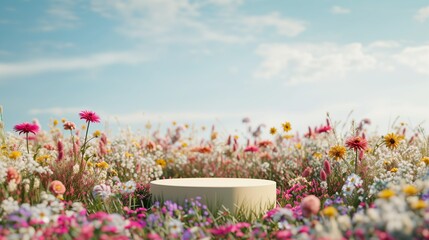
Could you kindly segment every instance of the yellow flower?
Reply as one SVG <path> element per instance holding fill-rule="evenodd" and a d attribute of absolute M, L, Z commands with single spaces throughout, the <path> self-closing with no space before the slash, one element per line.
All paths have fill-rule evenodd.
<path fill-rule="evenodd" d="M 183 142 L 181 146 L 184 148 L 185 148 L 189 145 L 185 142 Z"/>
<path fill-rule="evenodd" d="M 319 160 L 323 157 L 322 153 L 316 152 L 314 154 L 313 152 L 313 157 Z"/>
<path fill-rule="evenodd" d="M 97 131 L 93 132 L 93 137 L 97 138 L 101 136 L 101 132 L 99 130 L 95 130 Z"/>
<path fill-rule="evenodd" d="M 177 124 L 176 120 L 175 122 L 174 120 L 172 123 L 173 126 L 176 126 Z"/>
<path fill-rule="evenodd" d="M 390 163 L 390 161 L 386 160 L 384 160 L 383 163 L 385 165 L 389 165 Z"/>
<path fill-rule="evenodd" d="M 126 158 L 130 158 L 133 157 L 133 154 L 132 154 L 128 152 L 126 152 L 125 155 Z"/>
<path fill-rule="evenodd" d="M 393 167 L 395 168 L 390 169 L 390 172 L 396 173 L 398 170 L 398 168 Z"/>
<path fill-rule="evenodd" d="M 291 139 L 295 136 L 292 134 L 287 134 L 283 135 L 283 138 L 289 140 L 287 139 Z"/>
<path fill-rule="evenodd" d="M 163 159 L 158 159 L 155 161 L 157 165 L 159 165 L 164 169 L 165 168 L 167 164 L 165 160 Z"/>
<path fill-rule="evenodd" d="M 270 134 L 273 135 L 277 132 L 277 129 L 275 127 L 271 127 L 273 128 L 270 128 Z"/>
<path fill-rule="evenodd" d="M 234 139 L 237 140 L 239 139 L 239 136 L 238 135 L 234 135 Z"/>
<path fill-rule="evenodd" d="M 46 163 L 47 159 L 48 161 L 50 157 L 50 155 L 44 154 L 46 155 L 41 155 L 37 157 L 36 156 L 36 160 L 39 164 L 43 164 Z"/>
<path fill-rule="evenodd" d="M 331 147 L 329 151 L 329 156 L 337 161 L 344 158 L 346 153 L 346 148 L 344 146 L 338 145 L 334 145 L 336 146 Z"/>
<path fill-rule="evenodd" d="M 286 122 L 282 124 L 283 130 L 286 132 L 288 132 L 292 130 L 291 125 L 291 123 L 290 122 Z"/>
<path fill-rule="evenodd" d="M 335 207 L 331 206 L 330 206 L 328 207 L 327 207 L 322 210 L 322 214 L 329 217 L 335 217 L 338 213 Z"/>
<path fill-rule="evenodd" d="M 189 128 L 189 124 L 185 124 L 184 126 L 187 130 Z"/>
<path fill-rule="evenodd" d="M 64 118 L 61 119 L 62 123 L 65 123 L 67 120 Z"/>
<path fill-rule="evenodd" d="M 58 120 L 56 119 L 53 120 L 53 125 L 56 126 L 58 125 Z"/>
<path fill-rule="evenodd" d="M 425 163 L 427 165 L 429 165 L 429 157 L 426 156 L 422 158 L 421 161 Z"/>
<path fill-rule="evenodd" d="M 16 160 L 17 159 L 22 156 L 22 153 L 18 151 L 13 151 L 9 154 L 9 158 Z"/>
<path fill-rule="evenodd" d="M 410 196 L 411 195 L 415 195 L 419 192 L 417 188 L 415 186 L 411 185 L 406 185 L 403 189 L 403 191 L 405 194 Z"/>
<path fill-rule="evenodd" d="M 301 149 L 302 146 L 301 143 L 296 143 L 295 146 L 295 148 L 300 149 Z"/>
<path fill-rule="evenodd" d="M 397 148 L 401 139 L 402 138 L 393 133 L 390 133 L 385 136 L 384 137 L 384 141 L 387 147 L 392 150 Z"/>
<path fill-rule="evenodd" d="M 103 161 L 99 163 L 96 163 L 96 167 L 99 168 L 105 169 L 109 168 L 109 164 L 104 161 Z"/>
<path fill-rule="evenodd" d="M 81 125 L 81 129 L 84 130 L 86 130 L 86 125 Z"/>
<path fill-rule="evenodd" d="M 414 209 L 418 210 L 421 209 L 425 209 L 427 206 L 426 202 L 423 200 L 419 200 L 415 202 L 414 201 L 411 205 L 411 208 Z"/>
<path fill-rule="evenodd" d="M 218 134 L 217 132 L 213 132 L 211 135 L 211 140 L 215 140 L 217 138 Z"/>
<path fill-rule="evenodd" d="M 393 190 L 389 189 L 386 189 L 384 190 L 380 192 L 379 192 L 378 196 L 379 198 L 388 199 L 394 196 L 395 196 L 395 192 Z"/>
<path fill-rule="evenodd" d="M 116 171 L 117 170 L 112 169 L 111 168 L 110 173 L 112 176 L 117 176 L 118 175 Z"/>
<path fill-rule="evenodd" d="M 87 164 L 88 167 L 93 167 L 93 163 L 90 161 L 88 161 Z"/>

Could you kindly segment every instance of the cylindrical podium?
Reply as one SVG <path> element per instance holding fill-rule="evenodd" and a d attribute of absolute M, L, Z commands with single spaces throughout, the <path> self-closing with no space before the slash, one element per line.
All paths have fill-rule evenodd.
<path fill-rule="evenodd" d="M 274 207 L 276 203 L 276 184 L 274 181 L 258 179 L 236 178 L 181 178 L 177 179 L 169 179 L 152 181 L 150 190 L 155 201 L 163 201 L 170 200 L 182 205 L 185 199 L 200 197 L 202 198 L 202 203 L 206 205 L 214 214 L 223 207 L 227 208 L 230 212 L 235 214 L 239 213 L 249 216 L 257 216 Z"/>

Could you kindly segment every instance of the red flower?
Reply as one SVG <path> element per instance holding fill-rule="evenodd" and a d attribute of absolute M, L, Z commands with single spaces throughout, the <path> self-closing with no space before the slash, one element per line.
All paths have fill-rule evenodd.
<path fill-rule="evenodd" d="M 27 134 L 31 132 L 31 133 L 36 134 L 39 130 L 39 126 L 36 124 L 34 124 L 26 122 L 24 123 L 18 124 L 14 126 L 14 130 L 20 134 L 24 133 Z"/>
<path fill-rule="evenodd" d="M 351 137 L 346 140 L 346 146 L 351 149 L 355 150 L 359 150 L 362 151 L 366 150 L 368 146 L 367 141 L 366 139 L 358 136 L 353 136 L 355 137 Z"/>
<path fill-rule="evenodd" d="M 252 153 L 260 151 L 258 150 L 260 149 L 256 146 L 252 146 L 254 145 L 250 146 L 249 146 L 244 149 L 244 152 L 252 152 Z"/>
<path fill-rule="evenodd" d="M 79 112 L 80 118 L 81 119 L 85 119 L 87 123 L 88 122 L 92 122 L 99 123 L 100 121 L 100 117 L 94 112 L 86 110 Z"/>

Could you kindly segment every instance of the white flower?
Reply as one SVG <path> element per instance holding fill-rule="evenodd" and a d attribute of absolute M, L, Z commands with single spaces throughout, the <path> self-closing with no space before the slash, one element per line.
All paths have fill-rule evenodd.
<path fill-rule="evenodd" d="M 40 221 L 46 224 L 47 223 L 49 223 L 51 214 L 51 210 L 48 207 L 44 206 L 35 206 L 37 207 L 32 207 L 32 220 Z"/>
<path fill-rule="evenodd" d="M 348 196 L 352 194 L 355 188 L 355 186 L 351 183 L 345 183 L 347 184 L 343 185 L 342 189 L 344 196 Z"/>
<path fill-rule="evenodd" d="M 13 212 L 18 210 L 19 209 L 19 205 L 17 201 L 16 201 L 11 197 L 9 197 L 9 198 L 2 201 L 1 206 L 1 207 L 6 214 L 9 214 Z"/>
<path fill-rule="evenodd" d="M 107 198 L 112 194 L 111 191 L 111 187 L 105 184 L 102 184 L 94 186 L 92 193 L 92 194 L 94 198 L 101 197 L 103 200 Z"/>
<path fill-rule="evenodd" d="M 133 193 L 136 189 L 136 183 L 132 180 L 130 180 L 125 183 L 126 184 L 121 184 L 120 190 L 121 192 L 121 194 L 129 194 Z"/>
<path fill-rule="evenodd" d="M 354 174 L 352 174 L 347 178 L 346 182 L 353 184 L 356 187 L 360 187 L 362 185 L 363 181 L 360 177 L 360 176 L 357 175 L 353 173 Z"/>
<path fill-rule="evenodd" d="M 180 221 L 176 219 L 171 219 L 170 221 L 169 219 L 168 226 L 171 234 L 178 234 L 182 233 L 183 229 L 183 223 Z"/>
<path fill-rule="evenodd" d="M 345 230 L 351 229 L 352 226 L 350 217 L 347 215 L 340 215 L 339 217 L 338 215 L 337 221 L 339 225 L 339 228 L 343 231 L 347 231 Z"/>
<path fill-rule="evenodd" d="M 272 219 L 276 222 L 278 222 L 283 219 L 292 219 L 293 217 L 293 213 L 290 209 L 284 208 L 279 208 L 273 216 Z"/>

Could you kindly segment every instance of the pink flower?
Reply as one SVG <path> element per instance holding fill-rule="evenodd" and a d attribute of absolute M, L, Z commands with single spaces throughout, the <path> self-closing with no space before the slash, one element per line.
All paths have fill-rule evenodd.
<path fill-rule="evenodd" d="M 55 194 L 57 195 L 61 195 L 61 194 L 65 193 L 66 189 L 62 182 L 57 180 L 53 181 L 49 184 L 49 190 Z"/>
<path fill-rule="evenodd" d="M 63 124 L 64 130 L 72 130 L 76 129 L 76 127 L 75 123 L 71 122 L 67 121 L 69 122 L 66 122 Z"/>
<path fill-rule="evenodd" d="M 324 170 L 328 176 L 329 175 L 331 174 L 331 166 L 328 160 L 326 159 L 323 164 L 324 166 Z"/>
<path fill-rule="evenodd" d="M 20 175 L 15 168 L 11 167 L 10 166 L 7 170 L 7 182 L 9 182 L 13 180 L 14 180 L 16 184 L 19 184 L 21 181 L 21 177 Z"/>
<path fill-rule="evenodd" d="M 302 212 L 304 217 L 308 217 L 312 215 L 315 215 L 319 212 L 321 204 L 319 198 L 313 195 L 309 195 L 309 196 L 304 197 L 301 202 L 301 206 Z"/>
<path fill-rule="evenodd" d="M 346 140 L 346 146 L 351 149 L 355 150 L 359 150 L 362 151 L 366 150 L 368 146 L 367 145 L 367 140 L 364 138 L 358 136 L 354 136 L 349 138 Z"/>
<path fill-rule="evenodd" d="M 320 177 L 322 181 L 326 181 L 327 177 L 327 176 L 326 172 L 322 169 L 320 172 Z"/>
<path fill-rule="evenodd" d="M 100 122 L 100 118 L 96 113 L 92 111 L 84 110 L 79 113 L 80 117 L 80 119 L 84 119 L 87 122 L 99 123 Z"/>
<path fill-rule="evenodd" d="M 286 240 L 287 239 L 291 239 L 293 235 L 291 232 L 292 231 L 286 230 L 282 230 L 278 231 L 275 235 L 276 239 Z"/>
<path fill-rule="evenodd" d="M 24 133 L 27 134 L 31 132 L 31 133 L 36 134 L 39 130 L 39 126 L 36 124 L 34 124 L 26 122 L 24 123 L 18 124 L 14 126 L 14 130 L 20 134 Z"/>
<path fill-rule="evenodd" d="M 244 149 L 244 152 L 252 152 L 252 153 L 260 151 L 258 150 L 260 149 L 256 146 L 252 145 L 247 147 Z"/>

